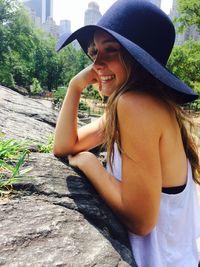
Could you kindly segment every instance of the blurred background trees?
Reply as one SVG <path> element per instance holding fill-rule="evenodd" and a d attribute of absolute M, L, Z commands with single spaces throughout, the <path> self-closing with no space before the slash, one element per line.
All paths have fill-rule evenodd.
<path fill-rule="evenodd" d="M 72 45 L 58 53 L 55 50 L 55 46 L 56 42 L 55 38 L 36 27 L 33 23 L 29 15 L 22 5 L 16 0 L 0 0 L 0 39 L 1 43 L 0 50 L 0 84 L 13 88 L 17 85 L 30 89 L 30 86 L 35 87 L 36 79 L 43 90 L 51 91 L 55 90 L 60 86 L 67 85 L 72 76 L 74 75 L 88 64 L 89 60 L 80 50 L 76 50 Z"/>
<path fill-rule="evenodd" d="M 174 46 L 172 53 L 170 57 L 167 65 L 170 70 L 178 77 L 191 87 L 200 95 L 200 42 L 190 39 L 186 41 L 181 45 Z M 177 26 L 178 33 L 182 33 L 187 31 L 188 27 L 194 26 L 199 33 L 200 31 L 200 0 L 177 0 L 177 9 L 179 14 L 174 21 Z M 196 110 L 200 110 L 200 98 L 190 105 L 190 106 Z"/>
<path fill-rule="evenodd" d="M 176 18 L 176 21 L 180 23 L 179 30 L 182 31 L 186 30 L 188 26 L 196 25 L 196 26 L 199 32 L 200 30 L 200 1 L 198 0 L 177 0 L 178 7 L 178 11 L 180 15 L 180 16 Z"/>

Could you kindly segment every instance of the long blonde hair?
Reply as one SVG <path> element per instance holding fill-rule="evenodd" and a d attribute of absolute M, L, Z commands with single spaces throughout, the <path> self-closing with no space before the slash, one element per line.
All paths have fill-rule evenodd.
<path fill-rule="evenodd" d="M 127 80 L 125 84 L 120 88 L 115 90 L 109 98 L 107 103 L 106 110 L 106 119 L 104 131 L 104 138 L 105 136 L 104 144 L 107 150 L 107 158 L 112 169 L 113 156 L 114 148 L 114 143 L 116 143 L 121 154 L 122 150 L 120 139 L 120 134 L 118 118 L 117 113 L 117 106 L 119 98 L 124 93 L 135 89 L 142 90 L 152 95 L 153 94 L 163 100 L 175 113 L 179 126 L 186 155 L 190 162 L 192 167 L 193 178 L 196 183 L 200 185 L 200 167 L 197 146 L 194 139 L 193 135 L 195 126 L 190 117 L 187 113 L 182 106 L 176 103 L 176 95 L 172 95 L 172 90 L 170 90 L 164 85 L 155 78 L 149 73 L 137 62 L 132 60 L 126 52 L 122 51 L 122 62 L 126 68 L 127 72 Z"/>

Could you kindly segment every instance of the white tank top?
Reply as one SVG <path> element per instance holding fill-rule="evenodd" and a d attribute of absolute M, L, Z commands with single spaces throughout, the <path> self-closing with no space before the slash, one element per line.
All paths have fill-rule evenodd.
<path fill-rule="evenodd" d="M 143 236 L 139 236 L 129 232 L 129 237 L 134 257 L 138 267 L 197 267 L 199 260 L 196 240 L 200 235 L 200 209 L 197 194 L 197 188 L 195 183 L 192 178 L 192 169 L 188 160 L 188 166 L 187 183 L 185 188 L 181 193 L 175 194 L 169 194 L 161 193 L 161 198 L 158 222 L 150 234 Z M 109 173 L 113 175 L 116 179 L 121 180 L 121 158 L 116 143 L 114 149 L 113 171 L 112 173 L 109 164 L 107 164 L 107 169 Z M 133 207 L 134 209 L 134 202 Z"/>

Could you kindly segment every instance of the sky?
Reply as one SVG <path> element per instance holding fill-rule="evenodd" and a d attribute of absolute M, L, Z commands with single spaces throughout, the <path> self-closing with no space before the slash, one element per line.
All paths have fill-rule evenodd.
<path fill-rule="evenodd" d="M 61 24 L 60 23 L 60 20 L 66 19 L 71 21 L 71 28 L 72 32 L 76 30 L 78 28 L 82 27 L 84 23 L 84 13 L 88 6 L 88 3 L 92 1 L 90 0 L 54 0 L 53 3 L 53 17 L 57 25 Z M 116 0 L 95 0 L 95 2 L 99 4 L 101 14 L 104 14 L 105 12 Z M 161 9 L 163 9 L 168 15 L 172 4 L 172 0 L 162 0 L 161 5 Z"/>

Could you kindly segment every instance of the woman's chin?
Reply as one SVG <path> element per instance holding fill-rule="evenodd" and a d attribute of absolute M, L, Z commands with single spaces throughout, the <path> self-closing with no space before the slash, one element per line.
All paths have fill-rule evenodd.
<path fill-rule="evenodd" d="M 114 91 L 111 86 L 106 86 L 102 84 L 93 84 L 93 87 L 98 91 L 101 96 L 110 96 L 113 92 Z"/>
<path fill-rule="evenodd" d="M 101 88 L 100 90 L 99 88 L 99 93 L 103 96 L 110 96 L 113 92 L 114 90 L 109 89 L 111 88 Z"/>
<path fill-rule="evenodd" d="M 112 93 L 104 92 L 100 92 L 100 95 L 103 96 L 109 97 L 111 94 Z"/>

